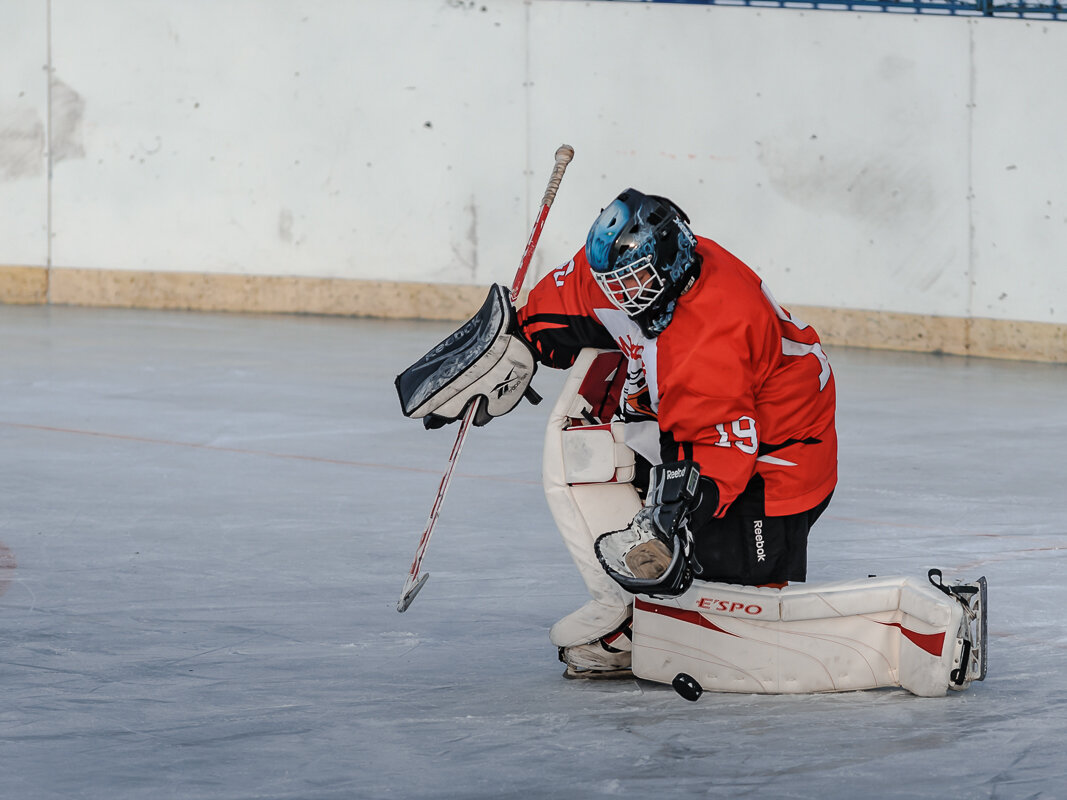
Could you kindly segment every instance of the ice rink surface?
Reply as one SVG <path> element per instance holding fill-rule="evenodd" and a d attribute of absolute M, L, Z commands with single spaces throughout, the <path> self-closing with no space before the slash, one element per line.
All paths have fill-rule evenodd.
<path fill-rule="evenodd" d="M 1067 552 L 1064 453 L 1067 448 L 1067 366 L 828 348 L 838 384 L 841 479 L 834 501 L 811 535 L 808 582 L 945 571 L 946 579 L 989 577 L 990 676 L 965 692 L 928 700 L 895 690 L 812 696 L 712 695 L 690 704 L 666 686 L 637 681 L 567 682 L 546 635 L 549 625 L 584 602 L 586 592 L 551 521 L 539 484 L 542 428 L 563 375 L 542 369 L 533 384 L 546 398 L 470 434 L 424 565 L 433 576 L 406 614 L 395 606 L 454 439 L 455 426 L 432 432 L 401 416 L 392 380 L 456 325 L 439 323 L 0 306 L 0 686 L 0 797 L 9 800 L 164 798 L 686 798 L 1063 798 L 1067 789 Z"/>

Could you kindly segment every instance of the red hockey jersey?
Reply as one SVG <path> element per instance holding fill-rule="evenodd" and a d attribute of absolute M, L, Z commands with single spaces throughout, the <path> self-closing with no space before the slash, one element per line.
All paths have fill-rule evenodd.
<path fill-rule="evenodd" d="M 537 283 L 519 314 L 520 330 L 546 366 L 569 368 L 582 347 L 619 348 L 630 362 L 622 402 L 626 419 L 656 418 L 668 451 L 664 457 L 681 459 L 688 454 L 700 465 L 701 473 L 715 481 L 720 492 L 718 516 L 738 497 L 756 471 L 764 478 L 766 514 L 781 517 L 813 508 L 835 488 L 837 476 L 836 402 L 833 372 L 814 329 L 793 317 L 776 302 L 759 277 L 742 262 L 711 240 L 699 237 L 697 251 L 703 258 L 700 275 L 694 286 L 678 300 L 670 325 L 655 339 L 645 337 L 636 323 L 610 303 L 592 276 L 584 251 Z"/>

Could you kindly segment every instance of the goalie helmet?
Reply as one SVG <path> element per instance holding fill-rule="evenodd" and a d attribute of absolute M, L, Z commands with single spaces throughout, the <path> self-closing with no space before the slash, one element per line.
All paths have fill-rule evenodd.
<path fill-rule="evenodd" d="M 609 300 L 638 324 L 647 336 L 654 337 L 664 330 L 672 317 L 676 300 L 689 288 L 699 275 L 700 258 L 696 251 L 696 239 L 690 227 L 687 215 L 671 201 L 658 196 L 646 195 L 631 188 L 623 192 L 605 208 L 589 230 L 585 250 L 594 277 Z"/>

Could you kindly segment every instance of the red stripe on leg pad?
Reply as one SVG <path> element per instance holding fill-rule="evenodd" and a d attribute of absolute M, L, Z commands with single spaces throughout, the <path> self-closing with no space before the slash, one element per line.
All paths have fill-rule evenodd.
<path fill-rule="evenodd" d="M 738 635 L 723 629 L 698 612 L 654 604 L 637 597 L 635 601 L 635 609 L 665 616 L 732 636 Z M 936 657 L 941 657 L 946 634 L 944 632 L 933 634 L 923 634 L 910 629 L 899 623 L 891 623 L 879 622 L 879 624 L 897 628 L 902 635 L 921 649 Z"/>
<path fill-rule="evenodd" d="M 905 627 L 900 623 L 878 623 L 891 627 L 895 627 L 899 629 L 903 636 L 923 650 L 937 657 L 941 656 L 944 644 L 945 636 L 944 632 L 936 634 L 921 634 Z"/>
<path fill-rule="evenodd" d="M 737 635 L 723 629 L 713 623 L 698 612 L 653 604 L 636 597 L 635 602 L 635 609 L 662 615 L 728 635 L 737 637 Z"/>

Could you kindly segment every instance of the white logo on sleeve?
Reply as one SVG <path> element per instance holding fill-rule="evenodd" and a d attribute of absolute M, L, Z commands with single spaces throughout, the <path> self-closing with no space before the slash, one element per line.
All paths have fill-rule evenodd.
<path fill-rule="evenodd" d="M 564 279 L 572 273 L 574 269 L 574 261 L 572 258 L 567 264 L 553 271 L 552 273 L 554 281 L 557 287 L 562 287 L 564 283 Z"/>

